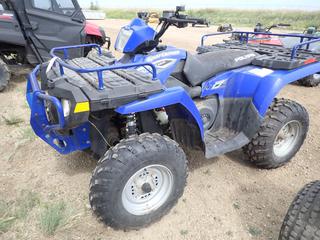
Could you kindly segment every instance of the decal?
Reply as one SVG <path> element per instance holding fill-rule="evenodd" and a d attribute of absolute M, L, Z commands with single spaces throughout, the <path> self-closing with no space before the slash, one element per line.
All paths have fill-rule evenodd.
<path fill-rule="evenodd" d="M 149 66 L 143 66 L 136 68 L 136 70 L 142 73 L 147 74 L 152 74 L 152 68 Z"/>
<path fill-rule="evenodd" d="M 213 86 L 212 85 L 211 90 L 213 90 L 225 87 L 227 80 L 222 80 L 215 82 Z"/>
<path fill-rule="evenodd" d="M 248 71 L 248 72 L 258 76 L 261 77 L 265 77 L 273 73 L 274 71 L 270 69 L 264 68 L 255 68 L 253 69 Z"/>
<path fill-rule="evenodd" d="M 159 59 L 157 58 L 162 58 L 175 56 L 180 54 L 180 51 L 176 50 L 174 51 L 172 51 L 162 52 L 152 56 L 147 57 L 146 60 L 146 61 L 150 62 L 154 62 L 152 61 Z"/>
<path fill-rule="evenodd" d="M 163 69 L 168 67 L 177 60 L 173 59 L 162 59 L 160 60 L 159 60 L 155 62 L 153 62 L 154 65 L 158 68 L 159 68 Z"/>
<path fill-rule="evenodd" d="M 160 60 L 153 62 L 152 62 L 159 72 L 164 71 L 162 70 L 166 69 L 176 62 L 176 60 L 174 59 L 160 59 Z M 149 66 L 142 66 L 137 68 L 138 71 L 144 73 L 152 73 L 152 68 Z"/>
<path fill-rule="evenodd" d="M 249 59 L 256 56 L 254 53 L 250 53 L 252 54 L 249 54 L 235 58 L 234 61 L 237 62 Z"/>

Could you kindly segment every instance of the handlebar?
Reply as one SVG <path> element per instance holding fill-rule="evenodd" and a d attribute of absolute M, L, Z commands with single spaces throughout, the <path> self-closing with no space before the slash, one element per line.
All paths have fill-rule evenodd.
<path fill-rule="evenodd" d="M 283 27 L 290 27 L 291 25 L 292 24 L 287 24 L 281 23 L 276 26 Z"/>
<path fill-rule="evenodd" d="M 197 23 L 196 20 L 194 20 L 186 18 L 185 19 L 174 17 L 168 18 L 162 17 L 160 18 L 159 19 L 160 23 L 162 22 L 166 22 L 170 24 L 183 23 L 185 24 L 188 23 L 186 24 L 191 23 L 189 24 Z"/>
<path fill-rule="evenodd" d="M 290 24 L 281 23 L 277 24 L 274 24 L 269 27 L 266 28 L 266 32 L 271 32 L 269 31 L 273 28 L 284 27 L 289 27 L 292 25 Z"/>

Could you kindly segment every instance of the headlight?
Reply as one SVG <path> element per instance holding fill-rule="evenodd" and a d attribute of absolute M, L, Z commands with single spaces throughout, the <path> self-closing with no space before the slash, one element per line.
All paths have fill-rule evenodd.
<path fill-rule="evenodd" d="M 61 101 L 63 109 L 64 117 L 68 117 L 70 115 L 71 105 L 69 100 L 63 99 Z"/>
<path fill-rule="evenodd" d="M 128 41 L 133 33 L 133 31 L 129 29 L 122 28 L 120 31 L 116 42 L 115 49 L 120 52 L 123 52 L 126 45 Z"/>

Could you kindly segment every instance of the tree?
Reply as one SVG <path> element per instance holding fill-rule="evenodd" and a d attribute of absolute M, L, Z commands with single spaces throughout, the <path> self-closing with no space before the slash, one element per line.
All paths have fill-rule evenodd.
<path fill-rule="evenodd" d="M 99 6 L 97 0 L 95 4 L 93 1 L 91 1 L 90 6 L 90 10 L 99 10 Z"/>

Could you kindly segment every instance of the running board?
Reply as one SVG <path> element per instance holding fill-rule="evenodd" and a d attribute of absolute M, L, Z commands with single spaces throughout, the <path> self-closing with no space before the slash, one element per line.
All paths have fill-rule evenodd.
<path fill-rule="evenodd" d="M 250 141 L 246 135 L 242 132 L 236 132 L 233 130 L 226 128 L 224 128 L 217 131 L 207 131 L 205 134 L 205 156 L 207 159 L 215 157 L 235 150 L 239 149 L 249 143 Z"/>

